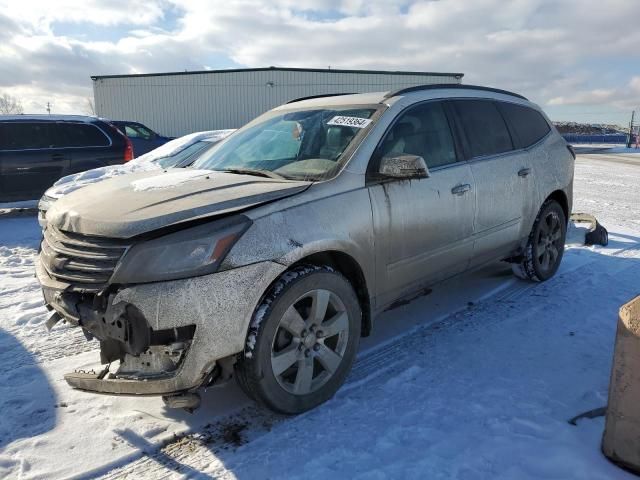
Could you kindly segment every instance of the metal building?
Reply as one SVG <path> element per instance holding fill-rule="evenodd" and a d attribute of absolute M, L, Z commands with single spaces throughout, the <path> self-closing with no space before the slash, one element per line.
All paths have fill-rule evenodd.
<path fill-rule="evenodd" d="M 269 67 L 263 68 L 219 70 L 123 75 L 92 76 L 96 115 L 114 120 L 128 120 L 142 122 L 163 135 L 178 136 L 197 131 L 239 127 L 263 112 L 295 98 L 330 93 L 357 93 L 392 90 L 415 85 L 442 83 L 461 83 L 462 73 L 448 73 L 358 70 L 315 69 Z"/>

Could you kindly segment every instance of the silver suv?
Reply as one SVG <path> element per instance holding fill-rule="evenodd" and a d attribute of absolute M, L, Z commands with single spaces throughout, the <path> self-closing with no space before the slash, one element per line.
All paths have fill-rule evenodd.
<path fill-rule="evenodd" d="M 394 92 L 328 96 L 297 100 L 269 111 L 212 148 L 188 169 L 134 173 L 95 184 L 61 198 L 49 211 L 37 271 L 51 315 L 49 327 L 62 318 L 100 341 L 102 372 L 66 374 L 67 383 L 78 389 L 113 394 L 163 395 L 168 406 L 197 407 L 197 389 L 235 376 L 245 393 L 273 410 L 291 414 L 309 410 L 330 398 L 344 381 L 356 356 L 360 337 L 370 334 L 375 314 L 435 283 L 492 261 L 510 261 L 517 276 L 540 282 L 554 275 L 562 259 L 568 215 L 571 210 L 574 158 L 566 143 L 537 106 L 514 93 L 481 87 L 448 85 L 415 87 Z"/>

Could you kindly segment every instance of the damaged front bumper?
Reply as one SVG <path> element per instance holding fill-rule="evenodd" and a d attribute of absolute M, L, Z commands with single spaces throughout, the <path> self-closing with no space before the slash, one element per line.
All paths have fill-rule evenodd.
<path fill-rule="evenodd" d="M 40 263 L 37 267 L 37 275 L 42 287 L 47 306 L 73 325 L 81 326 L 88 338 L 96 337 L 101 343 L 101 364 L 108 364 L 119 359 L 119 367 L 113 373 L 109 367 L 97 373 L 76 372 L 65 375 L 66 381 L 74 388 L 100 393 L 132 395 L 167 395 L 194 390 L 210 381 L 222 359 L 232 357 L 243 350 L 249 323 L 262 294 L 285 267 L 275 262 L 262 262 L 194 278 L 120 287 L 111 287 L 99 292 L 84 291 L 52 278 Z"/>

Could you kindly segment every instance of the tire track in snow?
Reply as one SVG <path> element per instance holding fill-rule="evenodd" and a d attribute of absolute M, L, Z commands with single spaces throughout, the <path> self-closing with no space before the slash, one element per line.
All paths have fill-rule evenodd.
<path fill-rule="evenodd" d="M 598 271 L 597 260 L 589 260 L 566 272 L 557 275 L 543 283 L 519 281 L 467 308 L 448 314 L 443 318 L 422 324 L 363 353 L 357 360 L 345 384 L 336 396 L 348 395 L 348 391 L 365 383 L 384 381 L 381 377 L 397 369 L 415 352 L 424 352 L 428 345 L 440 332 L 473 328 L 481 329 L 491 324 L 505 322 L 522 301 L 535 296 L 545 296 L 556 289 L 588 283 Z M 142 457 L 108 472 L 101 478 L 112 480 L 123 478 L 180 478 L 193 475 L 206 469 L 215 459 L 216 454 L 231 450 L 267 433 L 273 426 L 291 418 L 278 415 L 252 404 L 237 413 L 219 418 L 216 422 L 198 431 L 180 436 L 151 453 L 146 451 Z M 613 258 L 640 258 L 640 243 L 606 254 Z M 228 430 L 236 431 L 236 437 L 228 439 Z M 631 267 L 625 265 L 619 268 L 623 270 Z"/>

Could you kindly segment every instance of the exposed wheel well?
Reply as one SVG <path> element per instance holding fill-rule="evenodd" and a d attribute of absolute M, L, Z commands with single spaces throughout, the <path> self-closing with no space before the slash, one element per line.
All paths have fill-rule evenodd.
<path fill-rule="evenodd" d="M 560 190 L 556 190 L 549 195 L 546 200 L 552 199 L 558 202 L 561 206 L 565 215 L 565 219 L 569 222 L 569 216 L 570 214 L 568 204 L 568 200 L 566 195 L 564 191 Z"/>
<path fill-rule="evenodd" d="M 362 336 L 367 337 L 370 333 L 372 324 L 370 299 L 367 285 L 363 272 L 359 264 L 349 255 L 342 252 L 334 251 L 328 251 L 313 254 L 304 258 L 293 264 L 290 269 L 302 264 L 310 264 L 320 266 L 329 266 L 339 272 L 347 278 L 354 288 L 361 306 L 362 312 L 362 323 L 361 330 Z"/>

